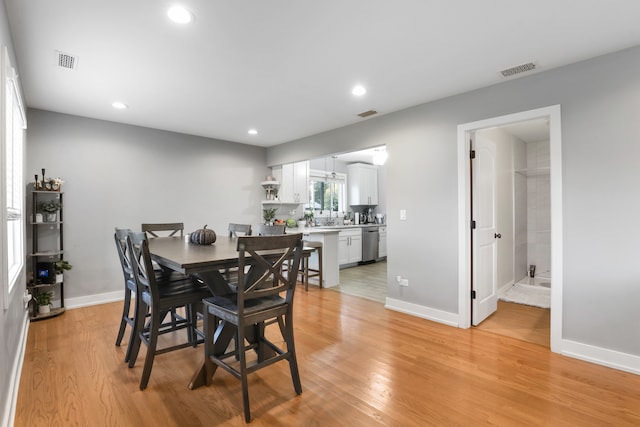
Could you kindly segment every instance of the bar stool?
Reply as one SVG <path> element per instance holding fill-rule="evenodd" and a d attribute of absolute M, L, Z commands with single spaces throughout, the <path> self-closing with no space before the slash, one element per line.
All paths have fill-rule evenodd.
<path fill-rule="evenodd" d="M 323 243 L 314 241 L 303 241 L 304 249 L 307 250 L 312 249 L 312 252 L 316 251 L 318 255 L 318 268 L 314 269 L 309 266 L 309 262 L 310 256 L 306 256 L 302 259 L 299 273 L 302 277 L 303 282 L 305 286 L 305 291 L 308 291 L 309 278 L 318 277 L 319 283 L 319 287 L 323 288 L 323 275 L 322 271 L 323 261 Z"/>

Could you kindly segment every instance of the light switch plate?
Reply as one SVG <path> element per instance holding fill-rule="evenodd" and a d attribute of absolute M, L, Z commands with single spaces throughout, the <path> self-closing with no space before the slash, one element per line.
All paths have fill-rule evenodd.
<path fill-rule="evenodd" d="M 405 209 L 401 209 L 400 212 L 400 220 L 404 220 L 403 221 L 407 219 L 406 215 L 406 211 Z"/>

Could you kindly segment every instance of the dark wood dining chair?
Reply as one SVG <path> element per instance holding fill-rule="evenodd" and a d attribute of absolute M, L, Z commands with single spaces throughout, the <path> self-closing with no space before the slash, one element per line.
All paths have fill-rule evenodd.
<path fill-rule="evenodd" d="M 282 360 L 288 361 L 295 392 L 299 395 L 302 391 L 295 349 L 293 322 L 293 306 L 296 283 L 297 271 L 302 252 L 302 233 L 288 235 L 243 237 L 238 237 L 238 267 L 239 283 L 237 293 L 232 295 L 214 296 L 204 300 L 205 310 L 204 328 L 205 338 L 205 356 L 213 365 L 213 373 L 219 365 L 241 381 L 244 412 L 246 423 L 251 420 L 247 375 Z M 284 327 L 281 331 L 285 344 L 283 349 L 264 335 L 264 323 L 280 318 Z M 222 329 L 232 327 L 238 343 L 232 351 L 216 351 L 214 337 L 223 335 Z M 258 360 L 249 366 L 247 362 L 247 352 L 252 350 L 258 353 Z M 282 266 L 293 258 L 291 274 L 284 276 L 282 272 Z M 245 329 L 253 326 L 255 332 L 250 340 L 246 340 Z M 235 367 L 237 358 L 240 366 Z M 222 328 L 217 333 L 215 328 Z"/>
<path fill-rule="evenodd" d="M 176 222 L 172 223 L 141 223 L 141 231 L 146 234 L 148 238 L 167 237 L 183 237 L 184 225 L 182 222 Z M 177 315 L 175 310 L 171 310 L 171 316 L 175 326 Z M 154 261 L 152 264 L 155 270 L 159 271 L 163 269 Z"/>
<path fill-rule="evenodd" d="M 135 296 L 136 291 L 136 287 L 132 263 L 130 259 L 126 240 L 128 235 L 131 230 L 125 229 L 115 228 L 115 232 L 114 237 L 118 255 L 123 273 L 124 283 L 124 297 L 122 314 L 119 328 L 115 344 L 119 347 L 125 334 L 127 325 L 131 328 L 124 361 L 128 362 L 131 350 L 134 322 L 136 310 L 131 310 L 132 296 Z"/>
<path fill-rule="evenodd" d="M 256 229 L 256 234 L 259 236 L 266 236 L 281 235 L 285 234 L 286 226 L 285 224 L 279 225 L 273 225 L 259 224 Z"/>
<path fill-rule="evenodd" d="M 237 238 L 241 236 L 252 236 L 252 228 L 250 224 L 229 223 L 228 228 L 230 238 Z M 233 283 L 237 282 L 237 268 L 231 267 L 224 270 L 223 273 L 225 277 L 228 282 Z"/>
<path fill-rule="evenodd" d="M 243 224 L 229 223 L 228 229 L 229 233 L 229 237 L 233 238 L 237 238 L 242 235 L 249 236 L 252 234 L 252 228 L 250 224 Z"/>
<path fill-rule="evenodd" d="M 151 261 L 146 234 L 142 232 L 138 233 L 130 232 L 127 237 L 127 246 L 132 260 L 136 289 L 137 309 L 134 321 L 134 334 L 129 362 L 129 368 L 134 366 L 142 342 L 147 346 L 147 351 L 140 386 L 141 391 L 147 387 L 152 368 L 155 355 L 165 353 L 190 346 L 195 346 L 202 341 L 203 333 L 197 330 L 197 317 L 198 307 L 202 313 L 202 299 L 211 296 L 211 292 L 204 284 L 187 277 L 175 280 L 170 279 L 172 273 L 165 273 L 154 271 Z M 176 344 L 169 344 L 161 349 L 157 348 L 159 336 L 183 329 L 187 329 L 188 333 L 186 342 L 180 342 Z M 185 311 L 185 317 L 177 315 L 170 322 L 162 323 L 167 312 L 176 313 L 177 309 L 183 307 Z M 147 312 L 150 320 L 145 322 Z M 176 338 L 172 343 L 180 341 Z"/>
<path fill-rule="evenodd" d="M 180 223 L 141 223 L 141 230 L 147 234 L 150 238 L 163 236 L 170 237 L 176 236 L 183 237 L 184 227 L 184 223 L 178 222 Z"/>

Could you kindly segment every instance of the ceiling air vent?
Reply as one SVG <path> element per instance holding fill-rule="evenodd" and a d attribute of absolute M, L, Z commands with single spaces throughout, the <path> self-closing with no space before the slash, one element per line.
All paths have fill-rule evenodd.
<path fill-rule="evenodd" d="M 533 70 L 535 69 L 535 64 L 532 62 L 524 64 L 523 64 L 506 69 L 505 69 L 499 72 L 505 77 L 508 77 L 521 73 Z"/>
<path fill-rule="evenodd" d="M 77 61 L 79 60 L 75 56 L 68 54 L 62 52 L 56 51 L 57 59 L 57 65 L 62 68 L 73 70 L 75 70 L 77 66 Z"/>
<path fill-rule="evenodd" d="M 372 115 L 377 114 L 377 111 L 373 110 L 369 110 L 358 114 L 359 117 L 364 118 Z"/>

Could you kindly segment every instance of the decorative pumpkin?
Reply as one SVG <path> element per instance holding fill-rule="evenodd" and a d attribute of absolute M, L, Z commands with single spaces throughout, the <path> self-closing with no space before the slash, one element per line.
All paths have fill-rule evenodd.
<path fill-rule="evenodd" d="M 207 229 L 207 224 L 201 229 L 199 229 L 191 233 L 190 238 L 190 242 L 200 245 L 209 245 L 213 244 L 216 240 L 216 234 L 212 229 Z"/>

